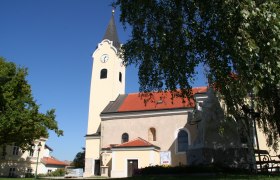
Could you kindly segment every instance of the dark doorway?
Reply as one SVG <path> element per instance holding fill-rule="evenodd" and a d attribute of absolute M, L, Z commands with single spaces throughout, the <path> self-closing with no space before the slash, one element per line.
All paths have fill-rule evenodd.
<path fill-rule="evenodd" d="M 101 175 L 100 172 L 100 160 L 95 160 L 94 173 L 94 175 L 98 176 Z"/>
<path fill-rule="evenodd" d="M 138 160 L 130 159 L 131 160 L 127 160 L 127 174 L 128 172 L 127 176 L 129 177 L 133 176 L 135 172 L 138 168 Z"/>

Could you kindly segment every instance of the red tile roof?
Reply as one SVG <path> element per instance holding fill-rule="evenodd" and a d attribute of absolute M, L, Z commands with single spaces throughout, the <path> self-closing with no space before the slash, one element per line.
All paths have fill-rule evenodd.
<path fill-rule="evenodd" d="M 46 165 L 56 165 L 65 166 L 70 165 L 66 163 L 58 160 L 52 157 L 43 157 L 42 162 Z"/>
<path fill-rule="evenodd" d="M 138 93 L 128 94 L 126 98 L 125 98 L 123 102 L 118 109 L 118 112 L 140 111 L 149 110 L 169 109 L 184 108 L 190 108 L 195 106 L 193 99 L 189 100 L 186 98 L 183 99 L 179 97 L 173 99 L 173 102 L 171 98 L 172 96 L 173 95 L 169 92 L 164 93 L 164 92 L 160 93 L 154 92 L 155 93 L 151 93 L 145 97 L 141 97 Z M 193 94 L 201 93 L 205 93 L 207 91 L 207 87 L 198 87 L 192 89 Z"/>
<path fill-rule="evenodd" d="M 156 146 L 143 139 L 139 137 L 137 138 L 132 140 L 118 145 L 113 146 L 113 148 L 123 148 L 138 147 L 153 147 L 160 148 Z"/>

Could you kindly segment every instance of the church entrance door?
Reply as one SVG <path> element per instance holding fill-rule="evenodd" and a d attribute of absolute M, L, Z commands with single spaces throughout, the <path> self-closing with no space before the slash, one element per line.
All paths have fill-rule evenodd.
<path fill-rule="evenodd" d="M 94 173 L 94 175 L 100 175 L 100 160 L 95 160 Z"/>
<path fill-rule="evenodd" d="M 127 176 L 130 177 L 134 175 L 136 169 L 137 171 L 138 167 L 138 160 L 133 159 L 129 159 L 128 161 L 127 159 Z"/>

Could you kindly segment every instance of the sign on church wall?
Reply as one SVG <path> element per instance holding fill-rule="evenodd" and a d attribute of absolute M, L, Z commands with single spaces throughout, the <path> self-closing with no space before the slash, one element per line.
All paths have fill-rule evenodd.
<path fill-rule="evenodd" d="M 160 164 L 163 165 L 171 165 L 171 152 L 169 151 L 163 151 L 161 152 L 160 153 Z"/>

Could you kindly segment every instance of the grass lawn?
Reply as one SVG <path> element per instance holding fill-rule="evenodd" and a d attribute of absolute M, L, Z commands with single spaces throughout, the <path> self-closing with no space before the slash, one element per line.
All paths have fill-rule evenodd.
<path fill-rule="evenodd" d="M 34 180 L 34 178 L 0 178 L 0 180 Z"/>
<path fill-rule="evenodd" d="M 276 176 L 266 175 L 186 175 L 182 176 L 144 176 L 125 178 L 119 178 L 114 180 L 143 180 L 141 179 L 150 180 L 181 180 L 204 180 L 208 179 L 213 180 L 226 180 L 230 179 L 241 180 L 252 180 L 256 179 L 263 180 L 280 180 L 280 175 Z"/>
<path fill-rule="evenodd" d="M 192 175 L 172 176 L 167 176 L 169 175 L 161 176 L 139 176 L 127 178 L 113 178 L 110 180 L 178 180 L 204 180 L 208 179 L 213 180 L 228 180 L 232 179 L 239 180 L 256 180 L 254 179 L 263 180 L 280 180 L 280 175 L 239 175 L 233 174 L 235 175 L 226 174 L 228 175 Z M 34 178 L 0 178 L 0 180 L 34 180 Z M 77 178 L 68 178 L 65 180 L 80 180 Z M 86 178 L 86 180 L 97 179 L 104 179 L 102 178 Z M 43 178 L 40 179 L 43 180 L 48 180 L 48 178 Z M 51 178 L 49 178 L 49 179 L 53 179 Z"/>

